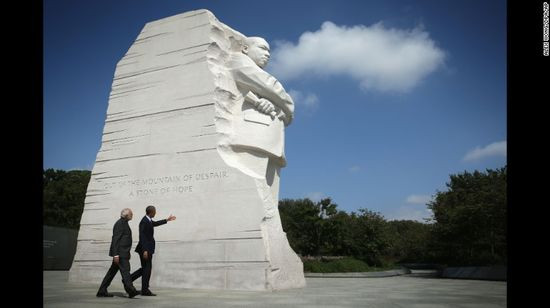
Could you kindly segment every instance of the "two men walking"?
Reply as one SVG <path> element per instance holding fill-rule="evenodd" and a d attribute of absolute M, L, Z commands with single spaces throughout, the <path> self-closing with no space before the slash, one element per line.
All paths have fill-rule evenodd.
<path fill-rule="evenodd" d="M 132 209 L 126 208 L 121 211 L 120 218 L 114 225 L 112 239 L 109 254 L 113 259 L 111 266 L 105 276 L 96 295 L 99 297 L 110 297 L 114 296 L 106 291 L 117 272 L 120 271 L 124 288 L 130 299 L 140 294 L 133 285 L 133 281 L 142 276 L 142 282 L 141 295 L 146 296 L 156 296 L 149 289 L 149 283 L 152 267 L 152 258 L 155 248 L 154 232 L 153 228 L 157 226 L 165 224 L 169 221 L 176 220 L 175 216 L 171 215 L 166 219 L 158 221 L 151 220 L 156 215 L 156 210 L 154 206 L 148 206 L 146 209 L 146 214 L 141 221 L 139 227 L 139 241 L 135 251 L 139 254 L 142 267 L 130 275 L 130 251 L 132 243 L 132 233 L 128 223 L 133 217 Z"/>

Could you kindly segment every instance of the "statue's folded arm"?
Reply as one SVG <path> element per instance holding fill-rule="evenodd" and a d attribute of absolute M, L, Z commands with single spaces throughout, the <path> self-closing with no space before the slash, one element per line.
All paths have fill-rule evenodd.
<path fill-rule="evenodd" d="M 294 109 L 294 104 L 291 98 L 280 83 L 273 76 L 254 65 L 246 65 L 243 63 L 238 63 L 241 65 L 236 65 L 231 68 L 237 86 L 242 90 L 246 92 L 250 91 L 262 98 L 265 98 L 278 107 L 284 112 L 288 119 L 289 124 L 293 117 Z"/>

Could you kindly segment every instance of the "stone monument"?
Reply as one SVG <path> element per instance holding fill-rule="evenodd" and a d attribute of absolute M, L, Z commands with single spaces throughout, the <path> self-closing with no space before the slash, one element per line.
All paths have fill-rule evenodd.
<path fill-rule="evenodd" d="M 155 229 L 156 249 L 151 282 L 152 287 L 254 290 L 272 290 L 305 287 L 302 263 L 290 246 L 281 226 L 278 210 L 279 172 L 286 163 L 284 152 L 284 129 L 293 119 L 294 103 L 278 81 L 262 69 L 269 59 L 269 46 L 265 40 L 255 37 L 249 38 L 221 23 L 209 10 L 197 10 L 147 23 L 124 57 L 117 64 L 109 100 L 101 146 L 96 158 L 87 192 L 78 239 L 77 250 L 69 275 L 71 281 L 100 283 L 112 260 L 108 255 L 113 226 L 123 208 L 132 208 L 136 219 L 130 221 L 134 242 L 132 250 L 131 272 L 139 268 L 139 257 L 133 251 L 138 239 L 138 225 L 147 205 L 155 205 L 159 218 L 174 214 L 178 219 L 166 227 Z"/>

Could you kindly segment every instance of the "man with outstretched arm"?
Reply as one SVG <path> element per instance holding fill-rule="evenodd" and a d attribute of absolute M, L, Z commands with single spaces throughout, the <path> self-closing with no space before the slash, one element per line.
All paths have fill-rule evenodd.
<path fill-rule="evenodd" d="M 165 219 L 157 221 L 152 221 L 156 214 L 156 209 L 153 205 L 146 206 L 146 214 L 142 219 L 139 225 L 139 241 L 135 251 L 140 255 L 141 268 L 131 274 L 131 280 L 133 281 L 142 276 L 141 296 L 157 296 L 149 290 L 149 285 L 152 269 L 152 260 L 155 249 L 154 228 L 155 227 L 165 224 L 169 221 L 175 220 L 177 218 L 172 215 Z"/>

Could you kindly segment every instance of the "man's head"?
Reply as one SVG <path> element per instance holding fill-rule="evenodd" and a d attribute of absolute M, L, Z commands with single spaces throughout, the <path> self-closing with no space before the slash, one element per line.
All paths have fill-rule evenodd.
<path fill-rule="evenodd" d="M 130 220 L 133 218 L 133 214 L 132 210 L 128 208 L 125 208 L 121 211 L 120 216 L 120 217 L 129 221 Z"/>
<path fill-rule="evenodd" d="M 254 61 L 260 68 L 264 68 L 267 64 L 269 60 L 270 56 L 270 48 L 268 43 L 263 38 L 259 37 L 250 37 L 245 40 L 242 52 Z"/>
<path fill-rule="evenodd" d="M 154 206 L 150 205 L 146 207 L 146 215 L 150 217 L 150 218 L 154 218 L 154 217 L 156 213 L 156 208 Z"/>

